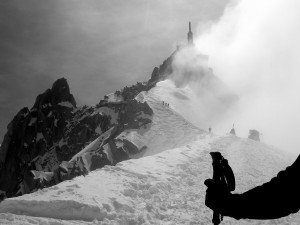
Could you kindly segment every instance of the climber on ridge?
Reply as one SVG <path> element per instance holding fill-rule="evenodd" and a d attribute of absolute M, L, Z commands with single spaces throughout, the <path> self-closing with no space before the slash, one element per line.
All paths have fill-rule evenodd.
<path fill-rule="evenodd" d="M 230 134 L 235 135 L 236 135 L 234 125 L 233 123 L 233 126 L 231 130 L 230 129 Z"/>

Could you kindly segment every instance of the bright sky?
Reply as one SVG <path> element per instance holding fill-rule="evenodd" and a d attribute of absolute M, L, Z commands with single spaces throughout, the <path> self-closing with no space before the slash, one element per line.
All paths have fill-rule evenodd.
<path fill-rule="evenodd" d="M 70 1 L 56 0 L 47 1 L 31 0 L 26 1 L 18 0 L 0 1 L 0 119 L 0 143 L 6 131 L 6 126 L 21 108 L 26 106 L 31 108 L 37 95 L 49 88 L 56 79 L 62 77 L 67 78 L 74 96 L 78 104 L 97 104 L 105 94 L 122 88 L 126 85 L 131 85 L 139 81 L 143 81 L 148 79 L 154 67 L 160 65 L 164 59 L 168 57 L 178 43 L 185 41 L 188 29 L 188 20 L 192 21 L 192 27 L 205 27 L 209 24 L 216 22 L 222 15 L 229 0 L 192 0 L 188 1 L 178 0 L 130 0 L 126 1 L 120 0 L 74 0 Z M 194 35 L 198 34 L 195 29 Z"/>
<path fill-rule="evenodd" d="M 300 131 L 300 70 L 299 66 L 300 52 L 300 31 L 298 27 L 300 23 L 300 1 L 296 0 L 239 0 L 237 5 L 228 8 L 220 20 L 204 32 L 196 41 L 198 49 L 207 53 L 210 58 L 210 63 L 215 73 L 237 93 L 240 99 L 238 107 L 232 113 L 225 125 L 227 130 L 235 122 L 237 134 L 243 137 L 247 137 L 249 129 L 258 129 L 263 135 L 263 141 L 285 150 L 298 154 L 300 153 L 300 141 L 299 137 Z M 221 125 L 216 123 L 216 127 Z"/>

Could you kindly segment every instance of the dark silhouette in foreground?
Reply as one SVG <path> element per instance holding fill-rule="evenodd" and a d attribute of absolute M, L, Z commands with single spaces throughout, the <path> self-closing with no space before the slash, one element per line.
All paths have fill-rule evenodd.
<path fill-rule="evenodd" d="M 227 159 L 224 158 L 220 152 L 210 152 L 211 158 L 212 156 L 213 175 L 213 179 L 206 180 L 205 183 L 208 187 L 209 186 L 211 181 L 216 182 L 222 187 L 222 190 L 226 190 L 225 194 L 226 193 L 230 193 L 230 192 L 235 190 L 235 177 L 233 171 L 230 166 Z M 214 209 L 212 221 L 214 225 L 219 225 L 220 223 L 223 219 L 223 215 L 216 209 L 215 211 Z"/>
<path fill-rule="evenodd" d="M 232 194 L 223 187 L 221 183 L 212 179 L 207 179 L 205 182 L 208 188 L 206 192 L 205 205 L 224 216 L 228 216 L 237 219 L 275 219 L 287 216 L 292 213 L 298 212 L 300 208 L 300 184 L 299 180 L 300 170 L 300 154 L 295 162 L 284 170 L 278 173 L 277 176 L 262 185 L 249 190 L 241 194 Z"/>

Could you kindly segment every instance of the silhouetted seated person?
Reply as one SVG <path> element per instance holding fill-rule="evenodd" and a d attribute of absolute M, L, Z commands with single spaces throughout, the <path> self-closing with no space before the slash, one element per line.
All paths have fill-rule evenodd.
<path fill-rule="evenodd" d="M 286 216 L 292 213 L 296 213 L 300 208 L 300 154 L 296 161 L 290 166 L 286 168 L 286 170 L 279 172 L 276 177 L 275 177 L 268 182 L 262 185 L 249 190 L 241 194 L 232 194 L 228 192 L 212 179 L 205 180 L 205 183 L 208 187 L 206 195 L 205 205 L 213 210 L 218 212 L 224 216 L 228 216 L 237 219 L 275 219 Z"/>

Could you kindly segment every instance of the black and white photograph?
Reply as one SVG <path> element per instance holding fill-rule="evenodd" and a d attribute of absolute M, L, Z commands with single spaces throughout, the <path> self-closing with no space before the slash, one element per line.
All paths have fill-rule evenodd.
<path fill-rule="evenodd" d="M 300 225 L 300 0 L 293 0 L 0 0 L 0 225 L 230 225 Z"/>

